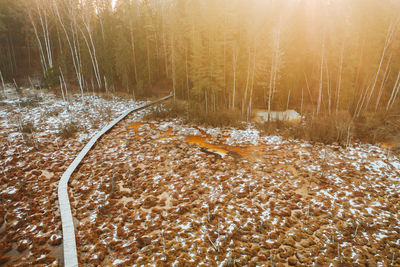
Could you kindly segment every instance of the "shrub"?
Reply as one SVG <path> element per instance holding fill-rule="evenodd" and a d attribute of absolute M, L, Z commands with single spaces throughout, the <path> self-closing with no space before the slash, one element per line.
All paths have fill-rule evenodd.
<path fill-rule="evenodd" d="M 35 130 L 34 123 L 32 121 L 28 121 L 26 122 L 22 122 L 20 126 L 21 126 L 21 132 L 24 133 L 33 133 Z"/>
<path fill-rule="evenodd" d="M 50 89 L 54 88 L 55 86 L 59 84 L 59 74 L 58 70 L 50 67 L 44 75 L 42 81 L 43 87 Z"/>
<path fill-rule="evenodd" d="M 148 113 L 145 117 L 146 119 L 155 120 L 159 120 L 175 118 L 181 117 L 182 118 L 187 117 L 187 112 L 188 108 L 186 103 L 183 101 L 177 100 L 175 101 L 170 101 L 163 105 L 160 105 L 154 106 L 150 113 Z"/>
<path fill-rule="evenodd" d="M 72 137 L 79 129 L 75 122 L 68 122 L 64 124 L 59 128 L 58 135 L 59 136 L 65 139 Z"/>
<path fill-rule="evenodd" d="M 289 129 L 293 126 L 289 123 L 284 121 L 279 120 L 276 120 L 272 121 L 266 121 L 261 123 L 257 123 L 256 126 L 256 128 L 264 134 L 267 135 L 271 135 L 283 130 L 284 131 Z"/>
<path fill-rule="evenodd" d="M 236 111 L 227 110 L 223 110 L 214 112 L 209 112 L 207 113 L 203 110 L 194 109 L 190 109 L 189 112 L 188 120 L 195 123 L 200 124 L 208 125 L 214 127 L 219 127 L 230 126 L 235 127 L 235 126 L 239 127 L 241 126 L 240 122 L 241 118 L 240 113 Z"/>
<path fill-rule="evenodd" d="M 35 107 L 39 106 L 39 103 L 43 101 L 42 97 L 36 95 L 31 97 L 22 99 L 19 100 L 19 105 L 22 107 Z"/>
<path fill-rule="evenodd" d="M 344 144 L 352 137 L 352 124 L 350 115 L 347 113 L 341 113 L 336 115 L 316 117 L 316 118 L 304 121 L 301 123 L 295 123 L 284 121 L 273 121 L 257 124 L 258 129 L 265 134 L 269 135 L 278 133 L 295 139 L 306 139 L 311 141 L 329 144 L 335 143 Z"/>
<path fill-rule="evenodd" d="M 398 137 L 400 130 L 400 125 L 395 122 L 396 121 L 395 116 L 391 116 L 387 114 L 367 114 L 367 115 L 356 119 L 355 122 L 354 133 L 355 137 L 359 139 L 364 141 L 368 141 L 373 143 L 378 142 L 383 142 L 390 141 Z"/>
<path fill-rule="evenodd" d="M 306 124 L 305 129 L 305 133 L 308 138 L 312 141 L 319 142 L 327 144 L 338 143 L 343 145 L 347 143 L 352 136 L 352 124 L 350 116 L 347 114 L 342 114 L 340 115 L 334 115 L 326 117 L 318 117 L 311 121 Z"/>
<path fill-rule="evenodd" d="M 62 109 L 60 108 L 53 108 L 55 109 L 50 109 L 45 111 L 44 116 L 47 117 L 56 117 L 61 113 Z"/>
<path fill-rule="evenodd" d="M 96 109 L 99 115 L 103 120 L 107 120 L 107 121 L 111 119 L 113 115 L 113 111 L 111 107 L 102 105 Z"/>

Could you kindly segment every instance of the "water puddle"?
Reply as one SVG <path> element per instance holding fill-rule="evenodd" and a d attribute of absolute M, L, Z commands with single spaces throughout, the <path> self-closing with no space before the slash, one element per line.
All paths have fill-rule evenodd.
<path fill-rule="evenodd" d="M 292 123 L 301 123 L 302 119 L 302 116 L 294 110 L 278 111 L 272 111 L 268 112 L 268 110 L 262 109 L 257 109 L 254 111 L 254 115 L 252 119 L 252 120 L 259 123 L 266 122 L 267 122 L 269 117 L 271 121 L 286 121 Z"/>
<path fill-rule="evenodd" d="M 212 153 L 215 153 L 221 156 L 224 156 L 229 153 L 229 150 L 226 150 L 223 146 L 211 144 L 206 142 L 207 137 L 195 136 L 187 136 L 185 139 L 185 141 L 198 147 L 203 148 Z"/>
<path fill-rule="evenodd" d="M 200 135 L 196 135 L 184 136 L 184 141 L 202 149 L 208 153 L 215 154 L 224 157 L 228 155 L 238 158 L 238 157 L 257 161 L 261 160 L 262 156 L 265 152 L 265 145 L 251 146 L 233 146 L 221 143 L 214 144 L 209 140 L 213 137 L 203 130 L 198 128 Z M 146 125 L 160 133 L 161 137 L 155 140 L 168 140 L 178 136 L 172 135 L 173 128 L 169 126 L 167 130 L 163 130 L 159 129 L 154 125 L 150 123 L 144 122 L 135 122 L 126 127 L 127 131 L 134 131 L 137 139 L 139 138 L 139 133 L 145 131 L 144 125 Z M 124 136 L 124 133 L 122 133 L 117 136 Z M 173 142 L 177 142 L 175 139 Z"/>

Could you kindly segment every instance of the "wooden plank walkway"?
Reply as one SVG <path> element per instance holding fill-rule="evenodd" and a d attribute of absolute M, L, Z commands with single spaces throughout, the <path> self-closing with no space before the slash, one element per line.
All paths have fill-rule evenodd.
<path fill-rule="evenodd" d="M 137 108 L 133 108 L 127 111 L 107 125 L 91 138 L 89 142 L 85 146 L 67 169 L 63 174 L 59 182 L 58 189 L 58 198 L 62 222 L 63 240 L 63 248 L 64 266 L 69 267 L 73 267 L 78 266 L 78 261 L 75 237 L 75 229 L 72 216 L 68 194 L 68 183 L 71 176 L 77 167 L 96 142 L 103 135 L 119 122 L 132 112 L 135 112 L 166 100 L 172 97 L 172 94 L 152 102 L 141 106 Z"/>

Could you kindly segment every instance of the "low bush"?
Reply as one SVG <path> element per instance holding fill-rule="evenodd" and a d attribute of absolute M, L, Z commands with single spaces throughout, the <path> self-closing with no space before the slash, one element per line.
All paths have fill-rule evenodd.
<path fill-rule="evenodd" d="M 266 135 L 271 135 L 276 134 L 279 132 L 281 132 L 290 129 L 290 128 L 295 126 L 285 121 L 277 120 L 273 121 L 268 121 L 256 124 L 256 128 L 261 132 Z"/>
<path fill-rule="evenodd" d="M 33 133 L 35 131 L 35 127 L 33 122 L 31 121 L 25 121 L 23 122 L 22 122 L 20 126 L 21 128 L 21 132 L 24 133 Z"/>
<path fill-rule="evenodd" d="M 351 118 L 348 113 L 340 113 L 342 114 L 333 115 L 325 117 L 317 117 L 310 121 L 306 122 L 304 132 L 307 138 L 312 141 L 317 142 L 328 144 L 337 143 L 343 145 L 352 139 L 352 134 L 353 126 Z"/>
<path fill-rule="evenodd" d="M 22 107 L 26 107 L 31 108 L 39 106 L 41 101 L 43 101 L 42 97 L 36 95 L 28 98 L 24 98 L 19 101 L 19 105 Z"/>
<path fill-rule="evenodd" d="M 400 133 L 400 124 L 398 119 L 396 123 L 396 116 L 391 115 L 387 114 L 366 114 L 368 115 L 355 119 L 354 126 L 354 134 L 357 139 L 374 143 L 377 142 L 386 142 L 391 141 L 399 137 Z"/>
<path fill-rule="evenodd" d="M 46 110 L 44 114 L 45 117 L 57 117 L 62 111 L 62 109 L 60 108 L 55 108 L 47 110 Z"/>
<path fill-rule="evenodd" d="M 241 125 L 240 121 L 241 117 L 239 112 L 228 110 L 224 110 L 212 112 L 206 112 L 202 110 L 189 109 L 188 121 L 193 123 L 206 125 L 214 127 L 223 127 L 225 126 L 240 127 Z"/>
<path fill-rule="evenodd" d="M 265 122 L 257 125 L 258 129 L 265 134 L 269 135 L 278 133 L 285 136 L 295 139 L 302 139 L 329 144 L 336 143 L 345 145 L 352 137 L 352 130 L 353 126 L 350 115 L 346 113 L 341 114 L 321 117 L 317 117 L 313 119 L 306 120 L 301 123 L 297 123 L 277 120 L 275 121 Z"/>
<path fill-rule="evenodd" d="M 108 106 L 103 106 L 103 105 L 98 108 L 97 107 L 97 111 L 99 115 L 103 120 L 107 120 L 107 121 L 111 120 L 112 116 L 113 118 L 113 113 L 112 108 Z"/>
<path fill-rule="evenodd" d="M 75 135 L 75 134 L 79 129 L 79 128 L 75 122 L 68 122 L 64 124 L 59 128 L 58 135 L 59 136 L 65 139 L 69 138 Z"/>
<path fill-rule="evenodd" d="M 55 86 L 59 84 L 59 75 L 60 75 L 58 70 L 53 68 L 49 68 L 44 75 L 42 79 L 42 83 L 43 87 L 50 89 L 54 88 Z"/>
<path fill-rule="evenodd" d="M 170 101 L 163 105 L 160 105 L 154 106 L 150 113 L 149 113 L 144 117 L 147 119 L 154 120 L 158 120 L 158 119 L 162 120 L 164 119 L 179 118 L 177 117 L 183 118 L 187 117 L 188 111 L 188 107 L 186 103 L 183 101 L 178 100 L 174 101 Z"/>

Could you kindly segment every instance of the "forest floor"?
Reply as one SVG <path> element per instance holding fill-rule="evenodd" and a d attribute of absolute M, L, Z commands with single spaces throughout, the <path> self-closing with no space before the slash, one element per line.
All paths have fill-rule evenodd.
<path fill-rule="evenodd" d="M 82 99 L 80 95 L 71 96 L 70 102 L 66 102 L 53 94 L 32 90 L 25 89 L 18 93 L 11 87 L 7 87 L 6 97 L 1 91 L 0 108 L 0 239 L 0 265 L 13 266 L 21 266 L 42 264 L 58 266 L 60 264 L 62 235 L 57 192 L 58 182 L 62 174 L 83 147 L 90 136 L 94 134 L 109 121 L 123 113 L 126 109 L 140 105 L 142 103 L 118 98 L 106 100 L 96 96 L 86 96 Z M 64 139 L 60 136 L 71 136 Z"/>
<path fill-rule="evenodd" d="M 354 143 L 347 147 L 306 142 L 275 136 L 264 136 L 250 124 L 246 129 L 204 127 L 185 124 L 179 120 L 147 121 L 143 119 L 146 110 L 130 115 L 104 136 L 88 154 L 71 178 L 70 197 L 77 230 L 77 246 L 80 265 L 85 266 L 108 265 L 118 266 L 135 265 L 220 266 L 302 265 L 309 266 L 313 263 L 352 266 L 383 266 L 400 264 L 400 160 L 388 150 L 375 145 Z M 46 94 L 35 104 L 27 105 L 24 99 L 0 100 L 0 156 L 2 172 L 0 187 L 0 264 L 13 266 L 42 263 L 48 265 L 60 265 L 61 223 L 58 211 L 57 192 L 58 180 L 91 135 L 109 120 L 119 115 L 123 110 L 141 103 L 120 99 L 105 100 L 94 96 L 79 97 L 67 108 L 67 104 Z M 73 138 L 63 139 L 56 135 L 66 121 L 71 121 L 80 126 Z M 25 134 L 20 125 L 30 120 L 34 122 L 34 134 Z"/>

